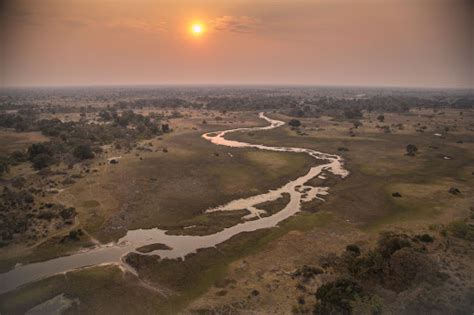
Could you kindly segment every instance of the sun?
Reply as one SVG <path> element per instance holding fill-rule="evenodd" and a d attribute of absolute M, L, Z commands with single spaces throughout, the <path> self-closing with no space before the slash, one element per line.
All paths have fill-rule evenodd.
<path fill-rule="evenodd" d="M 205 29 L 203 25 L 204 24 L 199 23 L 195 23 L 191 25 L 191 33 L 196 36 L 198 36 L 204 33 Z"/>

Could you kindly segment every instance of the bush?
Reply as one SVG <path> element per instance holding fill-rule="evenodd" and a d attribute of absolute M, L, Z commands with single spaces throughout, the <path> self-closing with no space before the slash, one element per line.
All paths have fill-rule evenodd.
<path fill-rule="evenodd" d="M 36 143 L 38 144 L 32 144 L 28 149 L 29 160 L 33 160 L 37 155 L 44 154 L 51 156 L 52 154 L 51 150 L 45 145 L 41 143 Z"/>
<path fill-rule="evenodd" d="M 66 208 L 60 211 L 59 215 L 64 219 L 62 220 L 66 220 L 74 218 L 76 216 L 76 212 L 75 208 L 71 207 L 67 208 Z"/>
<path fill-rule="evenodd" d="M 90 159 L 94 158 L 94 154 L 90 145 L 88 145 L 82 144 L 84 145 L 79 145 L 74 149 L 73 154 L 75 157 L 81 160 Z"/>
<path fill-rule="evenodd" d="M 415 156 L 416 152 L 417 154 L 418 149 L 415 145 L 411 144 L 408 144 L 406 147 L 406 155 L 411 156 Z"/>
<path fill-rule="evenodd" d="M 4 174 L 5 173 L 9 172 L 9 160 L 8 158 L 4 156 L 0 156 L 0 176 Z"/>
<path fill-rule="evenodd" d="M 26 153 L 21 151 L 15 151 L 10 154 L 10 157 L 13 163 L 17 163 L 26 162 L 28 159 L 28 157 Z"/>
<path fill-rule="evenodd" d="M 300 121 L 296 119 L 293 119 L 289 121 L 288 125 L 292 127 L 297 128 L 301 126 L 301 122 Z"/>
<path fill-rule="evenodd" d="M 458 188 L 454 187 L 452 187 L 449 189 L 449 193 L 454 194 L 452 195 L 457 195 L 461 193 L 461 192 Z"/>
<path fill-rule="evenodd" d="M 474 227 L 468 224 L 466 221 L 462 220 L 452 222 L 448 227 L 448 228 L 452 235 L 458 238 L 467 240 L 472 241 L 474 241 Z"/>
<path fill-rule="evenodd" d="M 336 281 L 325 284 L 318 289 L 315 295 L 319 302 L 314 309 L 314 314 L 352 314 L 352 308 L 351 303 L 357 299 L 362 295 L 362 287 L 357 283 L 348 279 L 337 279 Z"/>
<path fill-rule="evenodd" d="M 353 253 L 357 255 L 357 256 L 360 255 L 360 249 L 357 245 L 353 244 L 351 244 L 346 246 L 346 251 L 352 252 Z"/>
<path fill-rule="evenodd" d="M 428 234 L 424 234 L 420 235 L 417 235 L 414 237 L 422 242 L 428 243 L 432 243 L 434 240 L 432 236 Z"/>
<path fill-rule="evenodd" d="M 304 282 L 306 282 L 313 278 L 317 275 L 322 274 L 324 271 L 321 269 L 317 267 L 307 266 L 308 265 L 303 265 L 303 267 L 298 269 L 294 272 L 292 276 L 297 277 L 302 277 Z"/>
<path fill-rule="evenodd" d="M 171 131 L 169 125 L 170 124 L 162 124 L 161 128 L 163 133 L 167 133 Z"/>
<path fill-rule="evenodd" d="M 378 250 L 371 250 L 364 255 L 355 259 L 351 261 L 345 262 L 347 263 L 346 267 L 351 275 L 358 279 L 376 282 L 381 282 L 383 277 L 383 269 L 386 262 Z"/>
<path fill-rule="evenodd" d="M 361 110 L 357 108 L 348 108 L 344 110 L 344 116 L 348 119 L 358 119 L 363 118 L 363 115 Z"/>
<path fill-rule="evenodd" d="M 56 214 L 54 212 L 50 211 L 46 211 L 41 213 L 36 217 L 39 219 L 41 219 L 49 221 L 56 217 Z"/>
<path fill-rule="evenodd" d="M 434 276 L 438 273 L 435 272 L 436 264 L 430 260 L 428 256 L 420 253 L 410 248 L 403 248 L 392 255 L 389 260 L 384 269 L 384 281 L 383 283 L 384 287 L 398 292 L 403 291 L 418 283 L 431 279 L 430 281 L 437 280 Z"/>
<path fill-rule="evenodd" d="M 35 157 L 31 160 L 33 164 L 33 166 L 36 170 L 40 170 L 52 164 L 53 163 L 53 159 L 50 155 L 42 153 L 34 156 Z"/>
<path fill-rule="evenodd" d="M 384 258 L 390 257 L 394 253 L 399 250 L 406 247 L 410 247 L 411 244 L 407 235 L 402 234 L 386 233 L 379 239 L 378 244 L 378 250 Z"/>

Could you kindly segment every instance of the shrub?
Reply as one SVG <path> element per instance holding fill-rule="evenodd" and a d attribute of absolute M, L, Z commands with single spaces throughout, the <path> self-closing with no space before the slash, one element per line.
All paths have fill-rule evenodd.
<path fill-rule="evenodd" d="M 296 270 L 293 274 L 294 277 L 302 277 L 304 282 L 306 282 L 313 278 L 317 275 L 322 274 L 324 271 L 321 269 L 317 267 L 307 266 L 308 265 L 303 265 L 303 267 Z"/>
<path fill-rule="evenodd" d="M 457 195 L 461 193 L 461 192 L 458 188 L 454 187 L 452 187 L 449 189 L 449 193 L 454 194 L 452 195 Z"/>
<path fill-rule="evenodd" d="M 31 160 L 33 164 L 33 166 L 36 170 L 40 170 L 52 164 L 53 163 L 53 159 L 50 155 L 42 153 L 34 156 L 35 157 Z"/>
<path fill-rule="evenodd" d="M 90 146 L 91 145 L 81 144 L 83 145 L 79 145 L 74 149 L 73 154 L 75 157 L 81 160 L 90 159 L 94 158 L 94 154 Z"/>
<path fill-rule="evenodd" d="M 411 144 L 408 144 L 406 147 L 406 155 L 411 156 L 415 156 L 416 152 L 417 154 L 418 149 L 415 145 Z"/>
<path fill-rule="evenodd" d="M 161 128 L 163 133 L 167 133 L 171 131 L 169 125 L 170 124 L 162 124 Z"/>
<path fill-rule="evenodd" d="M 46 211 L 41 213 L 36 217 L 39 219 L 41 219 L 49 221 L 57 216 L 56 215 L 54 212 L 50 211 Z"/>
<path fill-rule="evenodd" d="M 351 252 L 357 255 L 360 255 L 360 249 L 357 245 L 353 244 L 351 244 L 346 246 L 346 251 L 347 251 Z"/>
<path fill-rule="evenodd" d="M 357 258 L 352 261 L 347 262 L 347 268 L 350 274 L 359 279 L 378 282 L 382 280 L 385 261 L 381 254 L 376 250 L 371 250 L 363 256 Z"/>
<path fill-rule="evenodd" d="M 62 220 L 66 220 L 74 218 L 76 215 L 76 213 L 75 208 L 71 207 L 67 208 L 66 208 L 60 211 L 59 215 L 64 219 Z"/>
<path fill-rule="evenodd" d="M 417 237 L 415 238 L 423 242 L 428 243 L 432 243 L 434 240 L 432 236 L 428 234 L 421 234 L 423 235 L 418 235 L 414 236 Z"/>
<path fill-rule="evenodd" d="M 28 159 L 28 157 L 26 153 L 21 151 L 15 151 L 10 154 L 10 156 L 11 160 L 15 163 L 17 163 L 26 162 Z"/>
<path fill-rule="evenodd" d="M 38 155 L 43 154 L 51 156 L 52 154 L 51 150 L 45 145 L 41 143 L 35 143 L 37 144 L 32 144 L 28 149 L 28 151 L 29 159 L 32 160 Z"/>
<path fill-rule="evenodd" d="M 320 301 L 315 307 L 314 312 L 316 314 L 352 314 L 352 308 L 351 303 L 362 295 L 362 287 L 357 283 L 348 279 L 338 279 L 333 282 L 328 283 L 320 287 L 314 296 Z"/>
<path fill-rule="evenodd" d="M 4 174 L 5 173 L 9 172 L 9 160 L 8 158 L 4 156 L 0 156 L 0 176 Z"/>
<path fill-rule="evenodd" d="M 288 125 L 292 127 L 296 128 L 301 126 L 301 122 L 300 121 L 296 119 L 293 119 L 289 121 Z"/>
<path fill-rule="evenodd" d="M 410 247 L 411 245 L 407 235 L 390 233 L 384 233 L 378 242 L 378 250 L 384 258 L 390 257 L 394 253 L 399 250 L 406 247 Z"/>
<path fill-rule="evenodd" d="M 474 227 L 468 224 L 466 221 L 462 220 L 458 220 L 449 224 L 448 228 L 452 235 L 458 238 L 467 240 L 472 241 L 474 241 Z"/>
<path fill-rule="evenodd" d="M 356 119 L 363 118 L 363 115 L 361 110 L 357 108 L 346 108 L 343 113 L 346 118 L 349 119 Z"/>
<path fill-rule="evenodd" d="M 384 269 L 384 278 L 383 287 L 399 292 L 400 292 L 409 288 L 413 285 L 432 278 L 431 281 L 436 280 L 436 277 L 432 277 L 437 274 L 434 269 L 436 265 L 429 259 L 427 255 L 424 255 L 410 248 L 403 248 L 392 255 L 389 260 Z"/>

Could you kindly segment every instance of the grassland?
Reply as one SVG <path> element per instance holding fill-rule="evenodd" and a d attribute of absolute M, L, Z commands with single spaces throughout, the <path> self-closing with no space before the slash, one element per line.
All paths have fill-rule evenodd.
<path fill-rule="evenodd" d="M 240 221 L 239 213 L 204 215 L 206 209 L 220 205 L 235 199 L 261 193 L 281 186 L 287 182 L 289 178 L 297 178 L 318 162 L 305 155 L 283 154 L 253 150 L 230 149 L 213 145 L 201 138 L 198 132 L 167 137 L 154 143 L 153 148 L 167 147 L 168 152 L 148 152 L 123 156 L 118 165 L 106 165 L 96 173 L 62 193 L 59 197 L 61 201 L 78 209 L 81 224 L 85 230 L 103 242 L 115 240 L 124 235 L 127 229 L 159 227 L 179 233 L 184 227 L 195 226 L 185 232 L 197 234 L 208 234 Z"/>
<path fill-rule="evenodd" d="M 0 130 L 0 154 L 8 154 L 20 150 L 25 150 L 30 144 L 47 141 L 50 140 L 39 132 L 28 132 L 18 133 L 14 131 L 8 130 Z"/>
<path fill-rule="evenodd" d="M 82 302 L 69 311 L 94 313 L 131 311 L 130 304 L 142 313 L 193 313 L 218 311 L 227 312 L 242 310 L 269 313 L 289 313 L 297 297 L 302 294 L 290 273 L 303 264 L 314 265 L 325 255 L 341 251 L 348 242 L 370 247 L 379 232 L 387 229 L 420 231 L 467 216 L 474 201 L 474 155 L 474 135 L 468 128 L 474 119 L 474 113 L 465 111 L 461 120 L 457 111 L 447 109 L 442 116 L 428 111 L 415 111 L 408 114 L 385 114 L 385 125 L 405 124 L 403 130 L 392 127 L 389 134 L 377 127 L 376 114 L 366 114 L 362 120 L 363 126 L 353 130 L 355 137 L 349 134 L 352 123 L 326 117 L 301 119 L 305 136 L 299 135 L 288 127 L 262 132 L 233 134 L 229 138 L 270 145 L 302 147 L 343 155 L 350 176 L 344 179 L 330 177 L 314 180 L 312 184 L 330 186 L 330 192 L 325 202 L 307 205 L 302 212 L 284 222 L 276 228 L 239 235 L 215 248 L 201 250 L 182 261 L 140 256 L 131 258 L 142 279 L 162 293 L 151 290 L 131 276 L 112 266 L 91 268 L 46 279 L 0 297 L 1 314 L 19 313 L 62 292 Z M 199 119 L 180 118 L 184 125 L 173 134 L 152 141 L 152 152 L 136 150 L 123 155 L 118 165 L 98 164 L 93 165 L 98 171 L 85 176 L 58 196 L 61 201 L 78 209 L 80 226 L 102 242 L 118 239 L 127 229 L 158 226 L 176 233 L 208 234 L 238 222 L 245 212 L 204 215 L 205 209 L 237 198 L 255 194 L 276 187 L 302 174 L 316 162 L 302 155 L 216 147 L 198 136 L 204 131 L 232 128 L 230 123 L 202 126 Z M 406 144 L 415 144 L 420 150 L 414 157 L 404 155 Z M 433 136 L 447 125 L 458 127 L 441 137 Z M 284 200 L 267 205 L 270 212 L 283 206 Z M 424 133 L 416 132 L 418 123 L 428 126 Z M 456 195 L 449 193 L 451 187 L 457 187 L 462 193 Z M 289 117 L 273 113 L 274 118 L 289 121 Z M 391 196 L 395 192 L 400 193 L 401 197 Z M 116 153 L 110 150 L 108 157 Z M 256 123 L 249 119 L 246 124 Z"/>

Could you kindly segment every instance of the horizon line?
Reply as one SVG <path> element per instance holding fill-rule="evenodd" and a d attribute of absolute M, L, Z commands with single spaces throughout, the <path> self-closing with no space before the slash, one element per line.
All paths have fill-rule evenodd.
<path fill-rule="evenodd" d="M 214 87 L 267 87 L 282 88 L 286 87 L 291 88 L 303 87 L 310 88 L 349 88 L 394 89 L 411 89 L 440 90 L 474 90 L 474 86 L 465 86 L 461 87 L 449 86 L 418 86 L 392 85 L 367 85 L 345 84 L 308 84 L 286 83 L 150 83 L 142 84 L 128 83 L 126 84 L 85 84 L 45 85 L 4 85 L 0 86 L 0 90 L 11 89 L 56 89 L 79 88 L 121 88 L 125 87 L 130 88 L 174 88 L 193 87 L 197 88 Z"/>

